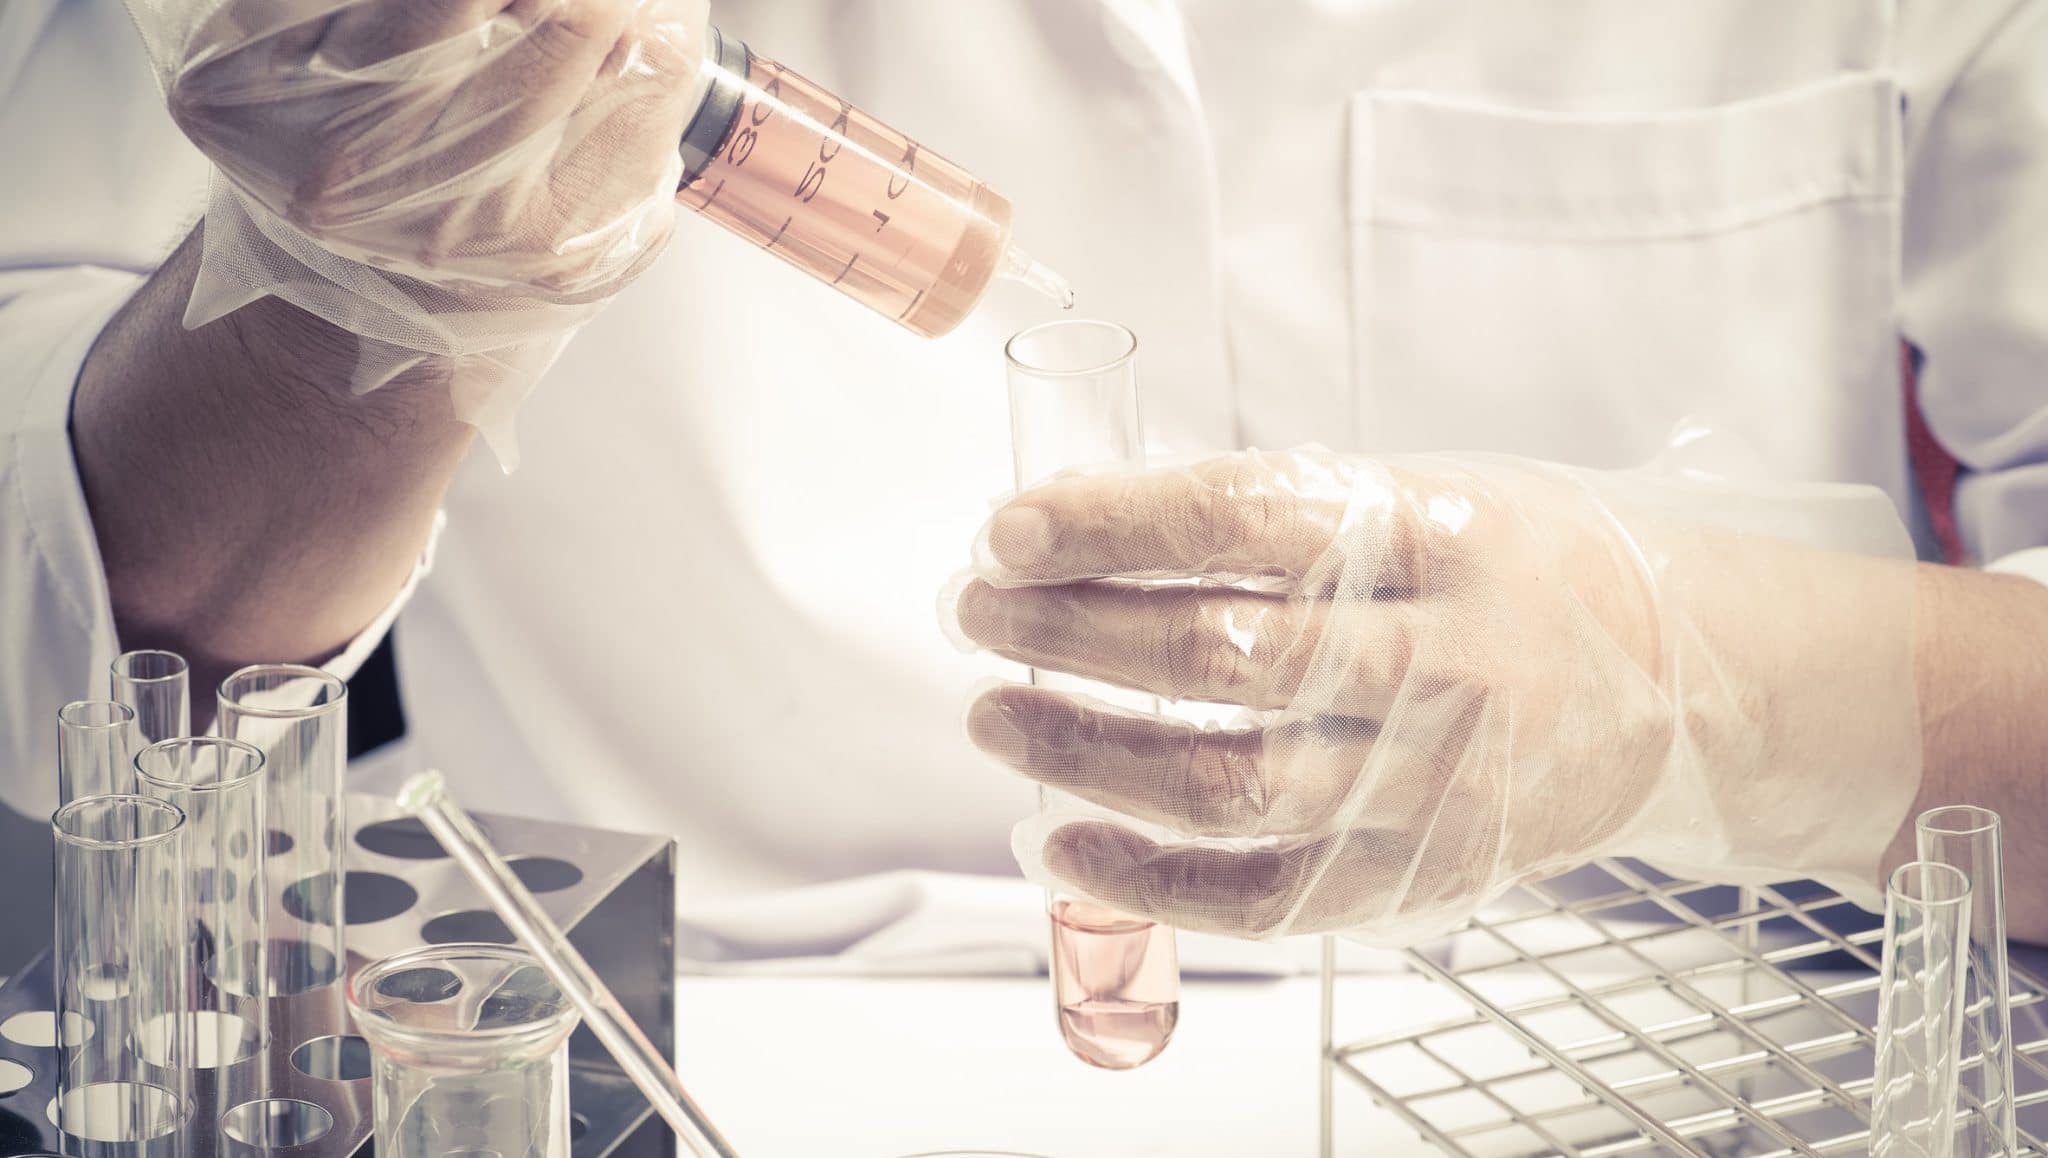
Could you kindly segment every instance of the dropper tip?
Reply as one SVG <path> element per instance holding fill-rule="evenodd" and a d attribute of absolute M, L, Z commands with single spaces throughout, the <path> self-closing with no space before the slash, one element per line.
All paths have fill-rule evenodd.
<path fill-rule="evenodd" d="M 429 769 L 416 774 L 405 782 L 396 796 L 396 801 L 401 809 L 409 815 L 417 815 L 434 806 L 445 794 L 445 780 L 439 771 Z"/>
<path fill-rule="evenodd" d="M 1071 310 L 1075 306 L 1076 296 L 1070 284 L 1060 275 L 1044 264 L 1032 258 L 1013 245 L 1006 250 L 1001 274 L 1022 283 L 1057 303 L 1064 310 Z"/>

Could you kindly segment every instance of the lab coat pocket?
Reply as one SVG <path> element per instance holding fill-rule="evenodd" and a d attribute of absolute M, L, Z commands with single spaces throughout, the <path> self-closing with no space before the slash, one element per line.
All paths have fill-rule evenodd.
<path fill-rule="evenodd" d="M 1867 476 L 1873 437 L 1900 445 L 1894 322 L 1900 175 L 1897 89 L 1884 74 L 1848 73 L 1795 89 L 1733 104 L 1650 114 L 1529 111 L 1398 90 L 1360 93 L 1351 101 L 1350 217 L 1356 393 L 1353 438 L 1370 449 L 1488 448 L 1607 467 L 1633 464 L 1654 456 L 1679 418 L 1703 419 L 1740 437 L 1771 471 L 1793 477 Z"/>

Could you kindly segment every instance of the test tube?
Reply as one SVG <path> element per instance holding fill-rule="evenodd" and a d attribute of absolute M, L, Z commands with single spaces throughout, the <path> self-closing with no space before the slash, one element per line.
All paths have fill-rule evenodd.
<path fill-rule="evenodd" d="M 58 711 L 59 745 L 58 773 L 60 805 L 86 796 L 128 794 L 134 793 L 132 757 L 135 744 L 134 711 L 124 704 L 102 699 L 70 702 Z"/>
<path fill-rule="evenodd" d="M 569 1158 L 571 1148 L 568 1039 L 578 1022 L 577 1010 L 528 953 L 496 944 L 450 944 L 413 950 L 362 968 L 348 985 L 348 1003 L 356 1025 L 371 1047 L 376 1154 L 381 1158 L 448 1158 L 455 1155 L 491 1155 L 506 1158 Z"/>
<path fill-rule="evenodd" d="M 190 1115 L 190 962 L 184 929 L 185 816 L 172 804 L 143 796 L 126 794 L 80 797 L 57 810 L 51 821 L 55 838 L 54 1043 L 60 1052 L 53 1120 L 63 1136 L 63 1153 L 99 1158 L 188 1154 L 178 1130 Z M 136 1048 L 153 1034 L 159 1035 L 157 1049 Z"/>
<path fill-rule="evenodd" d="M 190 734 L 189 689 L 189 670 L 185 660 L 175 653 L 159 650 L 134 650 L 120 655 L 109 665 L 112 699 L 130 707 L 135 714 L 138 747 Z"/>
<path fill-rule="evenodd" d="M 1893 871 L 1887 892 L 1873 1086 L 1872 1158 L 1950 1158 L 1953 1152 L 1962 1020 L 1963 979 L 1970 927 L 1971 885 L 1962 871 L 1948 865 L 1916 860 Z"/>
<path fill-rule="evenodd" d="M 1067 307 L 1073 293 L 1057 275 L 1011 246 L 1010 202 L 975 177 L 837 96 L 713 28 L 700 73 L 704 96 L 680 143 L 685 171 L 677 202 L 925 337 L 950 333 L 975 307 L 998 275 L 1021 281 Z"/>
<path fill-rule="evenodd" d="M 1918 816 L 1915 828 L 1917 855 L 1921 860 L 1949 865 L 1963 872 L 1971 886 L 1969 941 L 1965 975 L 1962 1053 L 1967 1116 L 1959 1131 L 1963 1153 L 1971 1157 L 2018 1154 L 2014 1092 L 2009 980 L 2002 880 L 2002 841 L 1999 814 L 1985 808 L 1963 805 L 1932 808 Z"/>
<path fill-rule="evenodd" d="M 1143 465 L 1144 451 L 1135 358 L 1137 339 L 1126 327 L 1103 321 L 1072 320 L 1047 323 L 1021 331 L 1005 346 L 1016 487 L 1021 490 L 1068 469 L 1109 464 Z M 1069 1050 L 1086 1063 L 1108 1069 L 1133 1069 L 1163 1052 L 1177 1026 L 1180 987 L 1174 930 L 1085 900 L 1049 893 L 1051 969 L 1060 1033 Z M 1034 685 L 1073 691 L 1143 709 L 1157 708 L 1156 701 L 1091 681 L 1033 670 L 1029 677 Z M 1042 808 L 1057 794 L 1041 785 Z M 1062 804 L 1079 807 L 1078 798 L 1064 798 Z"/>
<path fill-rule="evenodd" d="M 262 997 L 268 944 L 264 881 L 267 821 L 263 755 L 253 746 L 230 738 L 173 738 L 149 746 L 136 756 L 137 780 L 143 794 L 178 807 L 185 816 L 185 909 L 180 926 L 193 964 L 191 1034 L 194 1101 L 212 1112 L 193 1117 L 190 1137 L 197 1154 L 214 1141 L 217 1125 L 230 1110 L 264 1099 L 268 1091 L 262 1051 L 268 1039 L 268 1001 Z M 160 1026 L 142 1044 L 151 1054 L 163 1052 L 168 1031 Z"/>
<path fill-rule="evenodd" d="M 241 669 L 224 679 L 217 694 L 219 734 L 250 744 L 261 752 L 267 771 L 268 842 L 273 848 L 266 869 L 266 895 L 292 926 L 274 918 L 271 932 L 294 928 L 292 937 L 274 936 L 267 957 L 268 992 L 282 996 L 333 986 L 330 1005 L 324 1008 L 324 1020 L 338 1021 L 344 1014 L 338 985 L 345 962 L 343 851 L 346 832 L 343 789 L 346 766 L 346 683 L 327 672 L 297 665 L 259 665 Z M 296 1007 L 314 1017 L 312 1006 L 302 1002 Z"/>

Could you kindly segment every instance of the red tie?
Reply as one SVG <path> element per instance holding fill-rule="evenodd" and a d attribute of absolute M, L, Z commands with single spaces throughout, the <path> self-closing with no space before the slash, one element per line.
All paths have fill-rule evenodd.
<path fill-rule="evenodd" d="M 1954 565 L 1963 563 L 1964 553 L 1955 513 L 1955 485 L 1959 472 L 1959 463 L 1938 441 L 1929 427 L 1919 401 L 1917 385 L 1918 355 L 1910 343 L 1902 340 L 1900 344 L 1900 363 L 1905 409 L 1907 445 L 1911 470 L 1927 508 L 1932 528 L 1939 545 L 1943 562 Z"/>

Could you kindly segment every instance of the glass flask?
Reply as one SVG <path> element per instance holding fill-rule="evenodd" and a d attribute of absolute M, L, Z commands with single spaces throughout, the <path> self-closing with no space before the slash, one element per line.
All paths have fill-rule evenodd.
<path fill-rule="evenodd" d="M 188 1154 L 181 1129 L 191 1116 L 191 943 L 184 934 L 186 833 L 184 813 L 170 803 L 136 794 L 76 798 L 56 811 L 51 822 L 55 839 L 54 1040 L 60 1056 L 52 1115 L 66 1154 L 95 1158 L 137 1158 Z"/>
<path fill-rule="evenodd" d="M 380 1158 L 443 1158 L 450 1155 L 492 1155 L 496 1158 L 569 1158 L 571 1147 L 567 1041 L 578 1020 L 576 1011 L 533 958 L 522 950 L 494 944 L 448 944 L 411 951 L 362 968 L 346 987 L 357 1029 L 372 1047 L 375 1149 Z"/>
<path fill-rule="evenodd" d="M 1983 807 L 1960 805 L 1928 809 L 1917 818 L 1915 830 L 1918 858 L 1956 868 L 1968 878 L 1971 893 L 1968 956 L 1965 968 L 1961 1087 L 1968 1093 L 1962 1108 L 1968 1113 L 1959 1126 L 1959 1153 L 1971 1157 L 2019 1154 L 2015 1113 L 2009 975 L 2003 893 L 2002 837 L 1999 814 Z"/>
<path fill-rule="evenodd" d="M 1016 486 L 1021 490 L 1069 469 L 1106 465 L 1143 465 L 1144 451 L 1135 361 L 1136 337 L 1123 326 L 1096 320 L 1062 320 L 1029 328 L 1014 336 L 1005 347 Z M 1085 900 L 1049 894 L 1050 964 L 1060 1032 L 1071 1053 L 1090 1065 L 1126 1070 L 1144 1064 L 1164 1050 L 1177 1026 L 1180 984 L 1174 930 Z M 1031 683 L 1145 710 L 1157 709 L 1155 698 L 1069 676 L 1033 670 Z M 1041 809 L 1057 797 L 1061 809 L 1085 810 L 1079 799 L 1040 786 Z"/>
<path fill-rule="evenodd" d="M 1870 1153 L 1873 1158 L 1949 1158 L 1953 1151 L 1963 1009 L 1963 983 L 1970 925 L 1971 885 L 1961 870 L 1948 865 L 1916 860 L 1893 871 L 1887 892 L 1873 1084 Z"/>
<path fill-rule="evenodd" d="M 131 708 L 135 714 L 138 747 L 190 735 L 189 670 L 185 660 L 175 653 L 159 650 L 135 650 L 118 656 L 110 665 L 111 698 Z"/>
<path fill-rule="evenodd" d="M 134 794 L 132 759 L 135 746 L 134 711 L 118 702 L 89 700 L 69 703 L 59 710 L 58 797 L 60 805 L 88 796 Z"/>
<path fill-rule="evenodd" d="M 346 764 L 346 684 L 326 671 L 295 665 L 262 665 L 243 668 L 224 679 L 218 691 L 218 734 L 251 745 L 261 753 L 266 769 L 267 842 L 270 846 L 265 887 L 274 907 L 296 924 L 273 920 L 266 966 L 268 992 L 275 995 L 301 994 L 331 986 L 331 1003 L 317 1019 L 337 1023 L 343 1014 L 339 982 L 345 960 L 344 857 L 346 830 L 343 789 Z M 306 1016 L 314 1016 L 311 1007 L 297 1003 Z"/>
<path fill-rule="evenodd" d="M 268 907 L 258 901 L 265 897 L 266 783 L 262 754 L 252 746 L 232 739 L 202 737 L 165 740 L 147 747 L 136 758 L 137 780 L 143 794 L 178 807 L 185 814 L 185 910 L 181 924 L 193 968 L 190 1035 L 194 1101 L 211 1115 L 192 1132 L 195 1144 L 213 1141 L 213 1128 L 231 1109 L 264 1099 L 269 1089 L 263 1051 L 268 1039 L 268 1002 L 262 997 L 268 949 Z M 144 1050 L 160 1050 L 164 1033 L 145 1038 Z"/>

